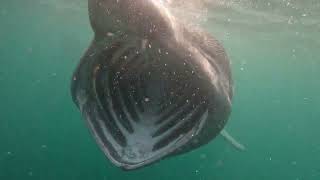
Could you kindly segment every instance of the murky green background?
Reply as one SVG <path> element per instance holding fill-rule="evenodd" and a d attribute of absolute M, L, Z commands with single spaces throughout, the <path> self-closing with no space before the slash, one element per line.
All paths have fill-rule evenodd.
<path fill-rule="evenodd" d="M 247 147 L 247 152 L 239 152 L 235 150 L 220 137 L 206 146 L 187 154 L 165 160 L 155 165 L 131 172 L 125 172 L 111 165 L 96 145 L 78 111 L 71 100 L 69 89 L 71 75 L 93 35 L 89 25 L 85 0 L 50 0 L 46 1 L 34 0 L 15 0 L 7 1 L 1 0 L 0 5 L 0 180 L 93 180 L 126 179 L 139 180 L 144 179 L 161 180 L 165 179 L 206 180 L 320 180 L 320 54 L 320 0 L 264 1 L 260 0 L 217 1 L 220 5 L 212 7 L 207 21 L 202 24 L 223 43 L 231 59 L 235 84 L 235 97 L 232 115 L 227 127 L 229 131 Z"/>

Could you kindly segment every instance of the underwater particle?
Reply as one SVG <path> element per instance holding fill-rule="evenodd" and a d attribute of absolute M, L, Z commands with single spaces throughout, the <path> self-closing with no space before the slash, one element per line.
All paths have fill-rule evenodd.
<path fill-rule="evenodd" d="M 218 160 L 216 163 L 216 167 L 220 167 L 223 166 L 224 163 L 223 160 Z"/>
<path fill-rule="evenodd" d="M 195 173 L 198 174 L 199 172 L 199 170 L 195 170 Z"/>
<path fill-rule="evenodd" d="M 41 149 L 42 147 L 43 149 L 47 148 L 47 145 L 41 145 Z"/>
<path fill-rule="evenodd" d="M 245 68 L 241 67 L 240 70 L 243 71 L 244 69 Z"/>
<path fill-rule="evenodd" d="M 287 2 L 286 6 L 290 6 L 290 2 Z"/>
<path fill-rule="evenodd" d="M 28 54 L 29 53 L 32 53 L 33 52 L 33 48 L 31 47 L 27 49 Z"/>
<path fill-rule="evenodd" d="M 202 159 L 206 159 L 207 157 L 207 155 L 205 154 L 201 154 L 200 157 Z"/>
<path fill-rule="evenodd" d="M 291 164 L 291 165 L 295 165 L 293 166 L 297 165 L 297 162 L 296 161 L 292 161 Z"/>
<path fill-rule="evenodd" d="M 306 97 L 303 98 L 304 103 L 308 104 L 306 103 L 308 103 L 310 99 Z"/>
<path fill-rule="evenodd" d="M 7 154 L 8 155 L 12 155 L 12 152 L 8 151 Z"/>
<path fill-rule="evenodd" d="M 288 24 L 291 24 L 289 25 L 294 24 L 294 21 L 293 16 L 290 16 L 288 20 Z"/>
<path fill-rule="evenodd" d="M 296 59 L 296 55 L 294 54 L 292 54 L 292 58 L 295 59 Z"/>
<path fill-rule="evenodd" d="M 7 14 L 7 11 L 4 9 L 1 10 L 1 15 L 3 15 L 3 16 Z"/>
<path fill-rule="evenodd" d="M 303 14 L 300 16 L 305 17 L 307 16 L 307 14 Z"/>
<path fill-rule="evenodd" d="M 230 33 L 228 32 L 225 33 L 226 38 L 229 38 L 230 37 Z"/>
<path fill-rule="evenodd" d="M 144 100 L 145 102 L 149 102 L 150 100 L 147 96 Z"/>
<path fill-rule="evenodd" d="M 108 31 L 107 36 L 111 37 L 115 35 L 114 34 L 110 32 L 109 33 Z"/>
<path fill-rule="evenodd" d="M 320 175 L 320 169 L 313 169 L 312 171 L 312 175 L 313 177 L 318 176 Z"/>
<path fill-rule="evenodd" d="M 29 176 L 33 176 L 33 172 L 31 171 L 29 171 L 28 174 Z"/>

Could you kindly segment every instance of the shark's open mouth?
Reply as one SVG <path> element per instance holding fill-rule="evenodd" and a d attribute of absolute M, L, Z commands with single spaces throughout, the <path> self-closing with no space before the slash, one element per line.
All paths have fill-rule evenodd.
<path fill-rule="evenodd" d="M 158 160 L 162 157 L 175 151 L 189 141 L 201 127 L 201 122 L 206 120 L 208 113 L 208 105 L 206 99 L 206 95 L 202 89 L 198 86 L 201 80 L 197 76 L 191 67 L 186 64 L 183 66 L 176 66 L 173 61 L 167 60 L 164 58 L 158 59 L 145 53 L 135 47 L 122 46 L 118 44 L 113 44 L 100 58 L 100 62 L 96 64 L 93 73 L 92 88 L 93 102 L 84 106 L 86 107 L 83 111 L 94 134 L 104 151 L 113 162 L 126 169 L 132 169 Z"/>

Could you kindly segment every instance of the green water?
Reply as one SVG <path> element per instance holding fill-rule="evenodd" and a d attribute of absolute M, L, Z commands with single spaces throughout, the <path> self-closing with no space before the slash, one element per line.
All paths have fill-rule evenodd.
<path fill-rule="evenodd" d="M 0 1 L 0 176 L 0 180 L 93 180 L 126 179 L 139 180 L 144 179 L 161 180 L 165 179 L 210 180 L 320 180 L 320 174 L 320 55 L 320 5 L 318 0 L 298 1 L 238 1 L 234 4 L 226 4 L 213 7 L 207 21 L 202 24 L 223 43 L 231 59 L 235 86 L 235 95 L 233 110 L 227 129 L 248 148 L 246 152 L 239 152 L 235 150 L 220 137 L 206 146 L 187 154 L 164 160 L 152 166 L 130 172 L 125 172 L 111 165 L 97 146 L 90 134 L 80 114 L 71 100 L 69 89 L 70 77 L 84 51 L 88 45 L 93 35 L 89 25 L 85 0 L 63 1 L 18 0 L 4 1 Z"/>

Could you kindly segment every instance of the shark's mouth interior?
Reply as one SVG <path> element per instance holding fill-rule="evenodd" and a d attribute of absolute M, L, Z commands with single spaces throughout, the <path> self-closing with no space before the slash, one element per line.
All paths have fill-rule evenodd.
<path fill-rule="evenodd" d="M 117 49 L 111 49 L 101 57 L 103 59 L 96 67 L 93 73 L 93 89 L 96 103 L 95 114 L 90 113 L 92 117 L 87 118 L 90 126 L 98 142 L 108 157 L 115 163 L 127 169 L 138 167 L 152 162 L 158 160 L 176 150 L 183 145 L 189 142 L 207 116 L 208 112 L 207 104 L 205 94 L 200 87 L 200 80 L 191 67 L 180 61 L 170 61 L 170 58 L 162 58 L 158 55 L 154 58 L 146 53 L 141 53 L 135 48 L 131 47 L 119 48 Z"/>

